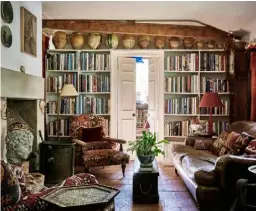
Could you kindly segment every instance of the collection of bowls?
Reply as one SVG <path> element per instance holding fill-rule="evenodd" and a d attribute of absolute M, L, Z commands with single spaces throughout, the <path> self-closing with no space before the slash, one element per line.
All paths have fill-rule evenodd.
<path fill-rule="evenodd" d="M 165 37 L 158 36 L 154 37 L 155 45 L 157 49 L 165 49 L 167 40 L 171 49 L 176 49 L 182 46 L 186 49 L 198 48 L 199 49 L 207 48 L 209 49 L 218 48 L 220 49 L 225 47 L 225 43 L 217 43 L 213 40 L 208 41 L 200 40 L 196 40 L 191 37 L 182 38 L 176 37 L 167 38 Z M 54 45 L 56 49 L 64 49 L 68 43 L 69 39 L 71 46 L 75 49 L 82 49 L 85 43 L 86 39 L 85 34 L 79 32 L 75 32 L 71 34 L 67 34 L 66 32 L 60 31 L 56 31 L 53 36 L 52 40 Z M 88 46 L 92 49 L 96 49 L 100 46 L 103 36 L 99 33 L 89 33 L 87 37 L 87 42 Z M 124 35 L 120 35 L 122 46 L 126 49 L 133 49 L 136 43 L 137 36 L 128 34 Z M 107 34 L 105 40 L 106 44 L 108 48 L 112 49 L 116 49 L 119 44 L 119 36 L 116 34 Z M 153 39 L 148 35 L 141 35 L 137 37 L 140 48 L 144 49 L 148 49 Z"/>

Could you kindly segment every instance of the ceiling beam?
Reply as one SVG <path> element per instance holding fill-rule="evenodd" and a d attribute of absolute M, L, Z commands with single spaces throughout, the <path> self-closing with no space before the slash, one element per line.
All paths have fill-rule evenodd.
<path fill-rule="evenodd" d="M 135 23 L 135 21 L 121 21 L 83 20 L 51 20 L 47 19 L 43 21 L 43 28 L 58 30 L 76 31 L 85 32 L 98 32 L 107 34 L 108 33 L 124 34 L 143 35 L 157 36 L 174 37 L 192 37 L 196 39 L 229 39 L 228 33 L 219 29 L 212 27 L 208 25 L 204 26 L 180 25 L 166 24 L 144 23 Z"/>

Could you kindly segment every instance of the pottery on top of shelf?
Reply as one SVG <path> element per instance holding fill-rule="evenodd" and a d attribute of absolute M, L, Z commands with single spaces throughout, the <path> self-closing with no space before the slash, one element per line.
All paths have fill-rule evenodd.
<path fill-rule="evenodd" d="M 204 47 L 205 41 L 203 40 L 199 40 L 195 42 L 196 47 L 199 49 L 205 48 Z"/>
<path fill-rule="evenodd" d="M 92 49 L 97 49 L 99 46 L 101 42 L 101 34 L 99 33 L 90 33 L 88 36 L 88 46 Z"/>
<path fill-rule="evenodd" d="M 150 36 L 146 35 L 140 35 L 138 41 L 139 39 L 139 44 L 142 49 L 147 49 L 149 47 L 151 40 Z"/>
<path fill-rule="evenodd" d="M 67 34 L 65 32 L 61 31 L 58 31 L 54 32 L 54 34 L 52 40 L 53 44 L 56 49 L 64 49 L 67 43 Z"/>
<path fill-rule="evenodd" d="M 166 45 L 165 41 L 165 37 L 164 37 L 159 36 L 155 37 L 155 44 L 158 49 L 164 49 L 165 47 L 165 43 Z"/>
<path fill-rule="evenodd" d="M 169 38 L 169 44 L 171 48 L 175 48 L 174 49 L 179 47 L 180 45 L 180 38 L 178 37 L 173 37 Z"/>
<path fill-rule="evenodd" d="M 116 49 L 118 46 L 119 42 L 119 38 L 117 34 L 108 34 L 106 37 L 106 45 L 111 49 Z"/>
<path fill-rule="evenodd" d="M 193 48 L 194 43 L 194 39 L 191 37 L 187 37 L 183 39 L 183 42 L 184 48 L 189 49 Z"/>
<path fill-rule="evenodd" d="M 207 42 L 207 46 L 210 50 L 211 49 L 215 48 L 215 41 L 213 40 L 211 40 Z"/>
<path fill-rule="evenodd" d="M 70 40 L 71 44 L 74 49 L 81 49 L 83 46 L 85 42 L 84 34 L 79 32 L 75 32 L 70 35 Z"/>
<path fill-rule="evenodd" d="M 124 48 L 128 49 L 132 49 L 135 45 L 136 40 L 135 36 L 127 34 L 128 35 L 124 35 L 122 38 L 122 43 L 124 47 Z"/>
<path fill-rule="evenodd" d="M 240 50 L 246 49 L 245 48 L 247 43 L 243 41 L 239 40 L 234 40 L 233 44 L 234 44 L 235 49 Z"/>

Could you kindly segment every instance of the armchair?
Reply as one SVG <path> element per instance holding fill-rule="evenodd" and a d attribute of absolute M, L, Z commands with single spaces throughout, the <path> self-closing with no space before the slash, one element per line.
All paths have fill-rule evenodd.
<path fill-rule="evenodd" d="M 121 139 L 109 138 L 105 136 L 105 131 L 104 118 L 99 116 L 87 115 L 81 115 L 72 117 L 70 127 L 70 135 L 74 143 L 76 143 L 75 148 L 75 165 L 84 167 L 86 173 L 88 173 L 90 167 L 102 166 L 115 165 L 121 165 L 123 176 L 125 176 L 125 170 L 126 166 L 129 162 L 130 156 L 123 152 L 122 144 L 126 144 L 126 141 Z M 101 135 L 102 139 L 100 141 L 86 142 L 82 141 L 82 128 L 94 128 L 96 127 L 101 127 Z M 121 145 L 117 151 L 117 144 Z"/>

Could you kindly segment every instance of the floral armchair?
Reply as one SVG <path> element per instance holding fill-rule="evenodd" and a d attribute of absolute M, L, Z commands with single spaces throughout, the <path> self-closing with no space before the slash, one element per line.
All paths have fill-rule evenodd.
<path fill-rule="evenodd" d="M 125 144 L 127 141 L 120 139 L 109 138 L 105 136 L 105 129 L 104 118 L 99 116 L 87 115 L 81 115 L 72 117 L 70 126 L 70 130 L 69 130 L 72 141 L 76 143 L 76 152 L 75 154 L 76 166 L 83 166 L 87 174 L 90 167 L 102 166 L 115 165 L 121 165 L 123 176 L 125 176 L 125 170 L 126 166 L 129 162 L 130 156 L 123 152 L 122 144 Z M 99 141 L 88 142 L 82 141 L 82 132 L 83 128 L 97 128 L 95 127 L 101 128 L 101 140 Z M 117 144 L 121 145 L 117 151 Z"/>

